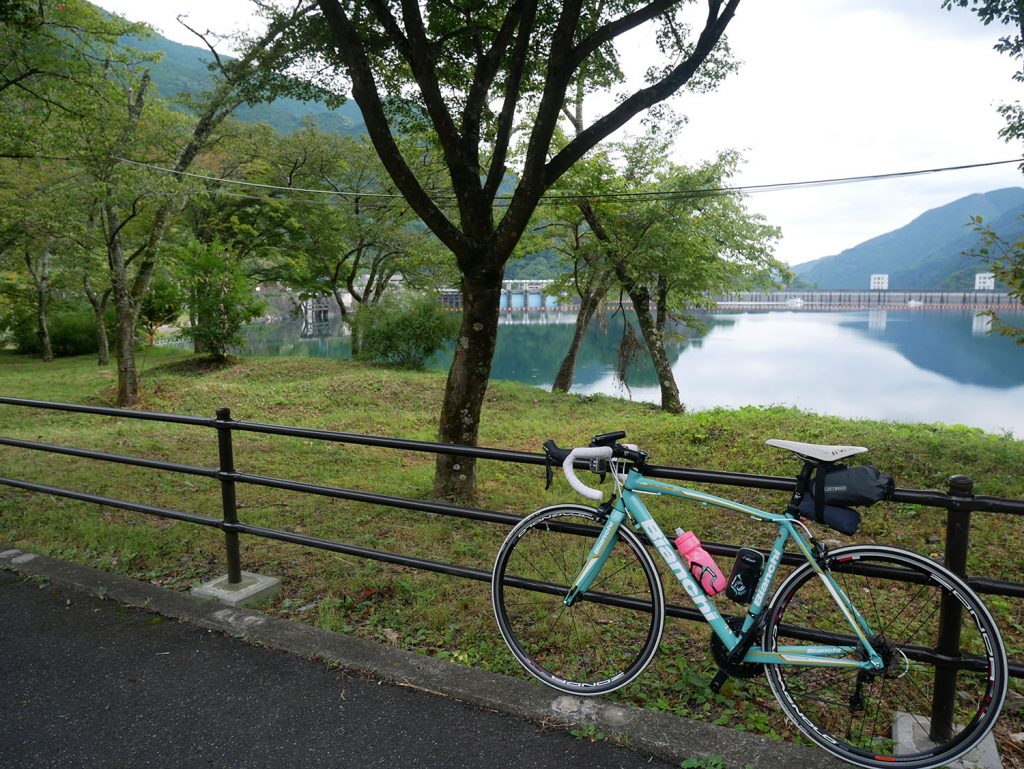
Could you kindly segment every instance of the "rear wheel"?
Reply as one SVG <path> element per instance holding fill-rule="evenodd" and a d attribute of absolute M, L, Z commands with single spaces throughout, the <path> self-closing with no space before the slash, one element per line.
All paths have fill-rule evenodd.
<path fill-rule="evenodd" d="M 810 739 L 839 758 L 862 766 L 925 769 L 945 765 L 977 746 L 993 727 L 1006 693 L 1007 663 L 1001 637 L 991 615 L 976 594 L 946 568 L 917 554 L 881 546 L 856 546 L 833 551 L 824 564 L 871 629 L 869 640 L 885 664 L 884 669 L 872 672 L 829 666 L 765 665 L 769 684 L 785 712 Z M 764 641 L 765 649 L 782 651 L 785 645 L 856 645 L 852 631 L 822 579 L 810 564 L 798 568 L 780 587 L 769 606 Z M 944 730 L 938 720 L 933 730 L 930 719 L 939 671 L 946 673 L 953 687 L 951 728 Z M 960 634 L 960 655 L 950 660 L 936 653 L 941 615 Z M 863 654 L 850 654 L 848 659 L 867 659 Z"/>
<path fill-rule="evenodd" d="M 529 673 L 556 689 L 573 694 L 593 695 L 612 691 L 628 684 L 646 668 L 657 650 L 664 623 L 664 599 L 659 575 L 649 554 L 637 536 L 625 527 L 620 527 L 608 558 L 588 592 L 569 607 L 562 601 L 580 571 L 606 519 L 595 509 L 574 505 L 562 505 L 540 510 L 523 520 L 511 532 L 497 555 L 492 581 L 492 601 L 500 632 L 514 655 Z"/>

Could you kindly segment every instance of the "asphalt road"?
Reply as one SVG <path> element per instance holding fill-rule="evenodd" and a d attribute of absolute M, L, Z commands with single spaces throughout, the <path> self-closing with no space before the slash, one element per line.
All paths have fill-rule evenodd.
<path fill-rule="evenodd" d="M 547 729 L 521 718 L 493 712 L 443 697 L 336 670 L 296 655 L 256 646 L 217 632 L 0 571 L 0 766 L 5 769 L 158 767 L 162 768 L 421 767 L 666 767 L 674 765 L 607 742 L 577 739 L 561 728 Z"/>

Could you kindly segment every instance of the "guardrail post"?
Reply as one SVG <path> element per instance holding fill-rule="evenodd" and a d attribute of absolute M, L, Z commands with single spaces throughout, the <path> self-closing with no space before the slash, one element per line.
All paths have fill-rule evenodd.
<path fill-rule="evenodd" d="M 219 478 L 221 489 L 223 519 L 225 524 L 237 524 L 237 505 L 235 483 L 232 476 L 235 472 L 233 450 L 230 408 L 222 407 L 216 410 L 219 460 Z M 228 580 L 228 584 L 238 584 L 242 581 L 238 532 L 225 528 L 225 540 Z"/>
<path fill-rule="evenodd" d="M 946 566 L 962 579 L 966 579 L 971 517 L 970 511 L 961 509 L 956 500 L 972 499 L 974 482 L 969 476 L 956 475 L 949 478 L 949 494 L 955 503 L 947 512 L 945 551 Z M 937 667 L 935 675 L 931 720 L 931 738 L 936 741 L 948 739 L 952 734 L 956 685 L 956 669 Z M 962 605 L 952 596 L 943 596 L 940 611 L 937 650 L 940 654 L 956 657 L 960 652 Z"/>

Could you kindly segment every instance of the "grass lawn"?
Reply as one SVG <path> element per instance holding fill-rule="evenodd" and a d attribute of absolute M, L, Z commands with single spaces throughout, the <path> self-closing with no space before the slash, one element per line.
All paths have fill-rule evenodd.
<path fill-rule="evenodd" d="M 976 494 L 1024 499 L 1024 442 L 969 428 L 838 419 L 775 406 L 667 415 L 653 407 L 602 396 L 554 395 L 520 384 L 492 382 L 481 421 L 480 445 L 536 453 L 547 437 L 565 446 L 585 444 L 591 435 L 623 428 L 658 464 L 788 476 L 800 469 L 786 452 L 763 446 L 767 438 L 869 446 L 865 460 L 893 474 L 899 487 L 946 490 L 949 475 L 966 474 L 976 479 Z M 212 417 L 224 405 L 240 420 L 433 441 L 446 376 L 436 372 L 407 372 L 343 360 L 245 358 L 221 369 L 200 366 L 184 352 L 155 349 L 146 354 L 142 410 Z M 242 537 L 242 568 L 280 577 L 285 590 L 268 610 L 297 620 L 511 675 L 523 675 L 497 634 L 486 585 L 271 541 Z M 222 534 L 212 529 L 0 486 L 0 542 L 184 590 L 224 572 Z M 250 524 L 489 570 L 507 527 L 239 484 L 239 518 Z M 786 737 L 793 735 L 763 681 L 728 683 L 720 696 L 706 688 L 713 673 L 706 627 L 672 620 L 654 667 L 616 697 L 679 714 Z M 410 498 L 430 498 L 434 455 L 236 432 L 235 461 L 238 471 Z M 0 434 L 10 437 L 213 467 L 217 464 L 216 436 L 211 429 L 1 406 Z M 214 480 L 3 447 L 3 476 L 216 517 L 220 516 L 220 491 Z M 91 356 L 50 362 L 0 353 L 0 395 L 111 406 L 115 382 L 114 369 L 97 367 Z M 856 539 L 821 531 L 821 538 L 897 545 L 929 556 L 942 554 L 945 512 L 884 502 L 868 510 Z M 518 514 L 575 497 L 563 479 L 545 493 L 541 467 L 480 461 L 477 507 Z M 970 573 L 1024 583 L 1024 517 L 976 513 L 971 526 Z M 651 508 L 667 532 L 678 526 L 694 530 L 702 540 L 768 547 L 774 533 L 716 508 L 655 502 Z M 1013 659 L 1024 660 L 1024 601 L 987 597 Z M 706 487 L 709 491 L 772 510 L 787 501 L 781 492 Z M 1001 733 L 1024 731 L 1019 711 L 1004 718 Z M 1012 766 L 1021 756 L 1006 746 L 1003 759 Z M 669 601 L 683 603 L 681 594 L 669 587 Z"/>

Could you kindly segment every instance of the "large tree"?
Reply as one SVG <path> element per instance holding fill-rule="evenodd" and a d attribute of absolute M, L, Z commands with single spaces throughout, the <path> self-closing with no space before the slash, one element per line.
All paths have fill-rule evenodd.
<path fill-rule="evenodd" d="M 613 145 L 614 152 L 595 153 L 574 170 L 572 182 L 581 187 L 569 196 L 578 212 L 567 208 L 563 225 L 574 248 L 573 280 L 583 300 L 583 311 L 577 319 L 576 340 L 583 335 L 593 299 L 612 290 L 626 294 L 632 303 L 643 344 L 658 376 L 663 410 L 678 412 L 684 408 L 665 346 L 673 336 L 673 325 L 698 325 L 690 310 L 710 306 L 709 294 L 772 284 L 789 273 L 772 255 L 772 247 L 780 232 L 764 222 L 763 217 L 746 211 L 741 195 L 718 193 L 735 172 L 739 155 L 724 151 L 713 161 L 691 168 L 672 163 L 668 156 L 671 136 L 654 130 L 634 140 Z M 570 387 L 575 351 L 571 345 L 560 371 L 559 390 Z M 636 338 L 626 321 L 624 344 Z M 578 235 L 581 219 L 587 228 Z M 619 360 L 628 361 L 631 356 L 623 353 Z"/>
<path fill-rule="evenodd" d="M 97 158 L 97 178 L 105 180 L 106 189 L 101 206 L 114 303 L 117 312 L 118 406 L 134 405 L 139 397 L 139 380 L 135 360 L 135 330 L 140 306 L 155 272 L 167 231 L 187 199 L 185 189 L 165 188 L 160 198 L 136 195 L 118 183 L 130 175 L 121 167 L 125 145 L 140 142 L 153 107 L 147 107 L 149 79 L 147 71 L 129 92 L 123 110 L 121 139 L 105 146 Z M 242 52 L 234 59 L 221 58 L 210 44 L 215 60 L 209 90 L 190 99 L 193 113 L 190 129 L 181 133 L 171 145 L 170 157 L 161 157 L 176 180 L 183 180 L 197 158 L 213 144 L 218 130 L 239 106 L 265 100 L 281 94 L 309 96 L 314 90 L 287 75 L 295 54 L 281 34 L 289 27 L 290 13 L 274 20 L 259 38 L 237 40 Z M 145 212 L 148 216 L 144 227 L 139 227 L 137 240 L 130 245 L 124 241 L 128 222 L 138 223 Z M 131 200 L 131 208 L 126 210 L 124 200 Z"/>
<path fill-rule="evenodd" d="M 280 140 L 269 159 L 270 181 L 277 185 L 328 190 L 336 193 L 303 199 L 293 196 L 289 205 L 303 225 L 292 242 L 291 271 L 283 279 L 306 297 L 332 295 L 346 324 L 352 320 L 347 301 L 355 308 L 377 305 L 397 277 L 409 288 L 428 288 L 451 276 L 450 255 L 418 220 L 387 174 L 366 137 L 334 136 L 307 125 L 304 129 Z M 419 138 L 410 136 L 398 138 L 407 155 L 415 158 L 417 175 L 424 180 L 436 165 L 434 151 Z M 358 335 L 353 334 L 353 354 L 359 353 Z"/>
<path fill-rule="evenodd" d="M 440 414 L 439 440 L 474 445 L 495 346 L 502 273 L 542 195 L 579 159 L 632 118 L 690 85 L 710 86 L 728 67 L 723 36 L 740 0 L 616 0 L 503 0 L 494 3 L 475 0 L 316 0 L 321 14 L 309 17 L 305 39 L 321 43 L 320 54 L 340 64 L 363 116 L 369 137 L 389 174 L 419 217 L 453 253 L 460 269 L 464 308 L 461 328 Z M 574 100 L 577 86 L 589 92 L 610 91 L 624 82 L 615 43 L 641 28 L 651 29 L 662 59 L 649 70 L 645 83 L 615 94 L 614 105 L 555 152 L 551 151 L 561 113 Z M 435 193 L 419 179 L 394 138 L 409 122 L 427 123 L 443 153 L 454 200 Z M 475 491 L 475 463 L 466 457 L 438 455 L 434 492 L 444 496 L 471 497 Z M 509 166 L 515 143 L 520 137 L 525 148 L 515 168 Z M 690 34 L 693 18 L 699 32 Z"/>
<path fill-rule="evenodd" d="M 0 176 L 6 192 L 19 194 L 0 198 L 0 220 L 16 218 L 22 238 L 23 263 L 33 288 L 43 356 L 50 355 L 46 320 L 55 257 L 75 250 L 82 267 L 89 261 L 96 244 L 90 241 L 87 222 L 95 219 L 95 194 L 79 163 L 83 154 L 91 155 L 95 148 L 96 132 L 108 126 L 111 115 L 99 106 L 116 89 L 120 73 L 134 65 L 137 56 L 118 42 L 125 35 L 144 33 L 144 27 L 108 15 L 84 0 L 11 0 L 0 5 L 0 113 Z"/>
<path fill-rule="evenodd" d="M 66 158 L 68 122 L 82 119 L 84 105 L 97 94 L 97 86 L 107 74 L 126 65 L 136 57 L 118 42 L 123 36 L 144 33 L 143 27 L 109 15 L 84 0 L 4 0 L 0 5 L 0 108 L 4 116 L 0 128 L 0 157 L 19 159 Z"/>
<path fill-rule="evenodd" d="M 238 106 L 283 94 L 306 96 L 321 93 L 302 80 L 289 77 L 295 52 L 281 34 L 290 27 L 291 11 L 272 21 L 264 34 L 253 39 L 236 38 L 237 57 L 230 59 L 217 55 L 212 44 L 211 85 L 206 92 L 190 96 L 188 126 L 158 103 L 141 57 L 123 42 L 122 35 L 143 31 L 80 0 L 14 0 L 0 6 L 0 107 L 5 108 L 5 120 L 0 131 L 0 156 L 9 158 L 42 157 L 75 163 L 94 203 L 94 222 L 104 244 L 109 272 L 110 296 L 118 317 L 115 344 L 118 361 L 117 405 L 128 406 L 139 400 L 139 382 L 135 362 L 135 333 L 139 309 L 157 267 L 165 237 L 187 198 L 181 177 L 211 145 L 224 122 Z M 157 163 L 173 173 L 166 185 L 154 181 L 152 173 L 125 162 Z M 104 289 L 88 286 L 96 308 L 102 309 Z M 312 7 L 294 6 L 292 12 L 304 13 Z"/>

